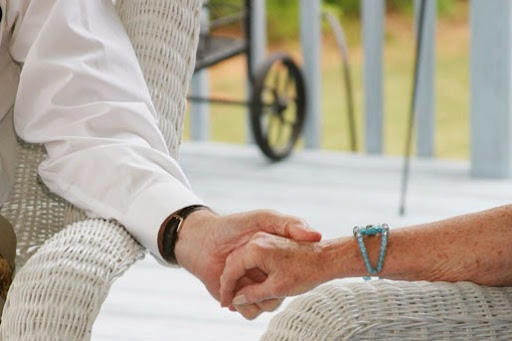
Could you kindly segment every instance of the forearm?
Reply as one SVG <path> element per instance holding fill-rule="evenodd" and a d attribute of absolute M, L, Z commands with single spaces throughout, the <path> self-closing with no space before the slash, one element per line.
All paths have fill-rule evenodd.
<path fill-rule="evenodd" d="M 503 286 L 512 285 L 512 206 L 509 205 L 490 210 L 426 224 L 399 229 L 392 229 L 389 234 L 387 252 L 383 269 L 379 276 L 390 279 L 411 280 L 471 281 L 482 285 Z M 325 242 L 323 246 L 324 280 L 344 277 L 361 276 L 367 273 L 358 245 L 353 236 Z M 375 263 L 380 247 L 380 238 L 370 237 L 365 240 L 370 260 Z"/>
<path fill-rule="evenodd" d="M 131 43 L 110 0 L 85 2 L 61 0 L 47 3 L 32 1 L 23 20 L 17 26 L 17 34 L 10 51 L 19 63 L 24 63 L 18 90 L 14 117 L 17 134 L 26 141 L 45 145 L 48 156 L 38 169 L 41 177 L 50 190 L 83 209 L 91 216 L 118 220 L 143 245 L 158 257 L 157 235 L 161 224 L 170 214 L 185 207 L 203 203 L 191 191 L 188 181 L 176 160 L 170 157 L 166 143 L 158 126 L 158 112 L 155 108 Z M 31 42 L 29 32 L 42 20 L 39 34 Z M 52 14 L 44 15 L 39 12 L 43 9 Z"/>

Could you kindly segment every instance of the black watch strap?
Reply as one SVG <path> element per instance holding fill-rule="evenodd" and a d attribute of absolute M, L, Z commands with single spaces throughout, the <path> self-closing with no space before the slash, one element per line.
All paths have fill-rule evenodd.
<path fill-rule="evenodd" d="M 184 208 L 177 212 L 171 215 L 168 219 L 164 228 L 162 247 L 162 255 L 165 260 L 170 263 L 176 265 L 178 264 L 175 253 L 175 246 L 178 239 L 178 233 L 184 221 L 190 214 L 199 210 L 208 209 L 206 206 L 199 205 L 195 205 Z"/>

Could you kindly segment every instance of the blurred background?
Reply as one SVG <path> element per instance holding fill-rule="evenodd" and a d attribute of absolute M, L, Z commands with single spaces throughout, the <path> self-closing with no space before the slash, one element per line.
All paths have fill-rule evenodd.
<path fill-rule="evenodd" d="M 468 159 L 469 155 L 469 11 L 470 6 L 468 0 L 438 0 L 437 5 L 435 44 L 434 110 L 435 114 L 434 156 L 438 158 Z M 390 155 L 402 155 L 405 147 L 408 114 L 410 106 L 414 65 L 415 34 L 414 1 L 386 0 L 385 5 L 383 56 L 383 153 Z M 349 130 L 341 71 L 341 59 L 332 31 L 324 20 L 322 24 L 321 63 L 321 128 L 320 145 L 322 149 L 349 151 Z M 321 9 L 331 11 L 340 21 L 346 36 L 353 84 L 358 150 L 365 151 L 364 118 L 363 58 L 362 9 L 361 0 L 323 0 Z M 300 40 L 300 2 L 288 0 L 266 1 L 266 10 L 268 49 L 267 54 L 278 51 L 285 51 L 293 56 L 299 64 L 303 64 Z M 247 141 L 246 117 L 242 107 L 212 105 L 209 109 L 210 118 L 209 139 L 213 141 L 242 144 Z M 210 94 L 219 97 L 244 97 L 247 90 L 243 87 L 247 77 L 245 56 L 239 56 L 208 69 Z M 234 35 L 242 27 L 233 25 L 225 29 Z M 240 0 L 223 0 L 216 2 L 240 4 Z M 188 120 L 184 139 L 190 138 Z"/>

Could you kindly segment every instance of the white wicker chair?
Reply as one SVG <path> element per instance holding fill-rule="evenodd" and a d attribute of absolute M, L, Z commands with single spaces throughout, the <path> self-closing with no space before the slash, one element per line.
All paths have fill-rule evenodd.
<path fill-rule="evenodd" d="M 18 164 L 15 187 L 8 201 L 1 209 L 1 214 L 7 217 L 15 227 L 18 239 L 17 274 L 8 295 L 0 327 L 0 339 L 5 341 L 36 340 L 90 340 L 92 326 L 114 280 L 120 276 L 135 262 L 144 257 L 145 251 L 121 226 L 114 222 L 97 219 L 86 219 L 83 213 L 49 192 L 37 178 L 37 166 L 44 157 L 44 148 L 20 142 L 18 148 Z M 122 22 L 134 46 L 160 118 L 159 124 L 172 155 L 176 157 L 182 133 L 188 83 L 193 69 L 198 35 L 201 0 L 117 0 L 116 6 Z"/>
<path fill-rule="evenodd" d="M 280 313 L 273 318 L 262 340 L 282 341 L 371 340 L 512 340 L 512 288 L 500 288 L 484 287 L 468 282 L 453 283 L 439 282 L 407 282 L 376 280 L 364 283 L 334 283 L 325 285 L 295 299 Z"/>

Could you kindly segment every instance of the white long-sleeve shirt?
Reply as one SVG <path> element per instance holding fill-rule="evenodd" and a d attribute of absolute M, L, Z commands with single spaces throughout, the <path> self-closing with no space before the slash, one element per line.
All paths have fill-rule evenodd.
<path fill-rule="evenodd" d="M 118 18 L 111 0 L 0 0 L 0 7 L 3 14 L 0 26 L 0 205 L 5 200 L 12 181 L 10 174 L 14 144 L 9 113 L 14 104 L 13 114 L 15 131 L 24 140 L 45 145 L 49 157 L 39 166 L 39 174 L 49 189 L 84 210 L 89 216 L 118 220 L 144 246 L 159 258 L 157 237 L 160 226 L 170 214 L 182 208 L 203 203 L 191 190 L 188 182 L 178 163 L 170 157 L 163 137 L 157 126 L 157 117 L 141 70 L 130 42 Z"/>

